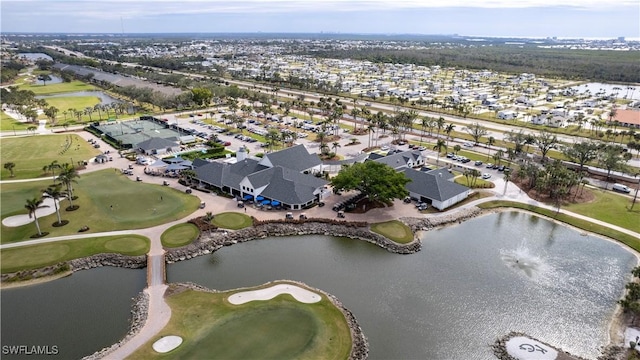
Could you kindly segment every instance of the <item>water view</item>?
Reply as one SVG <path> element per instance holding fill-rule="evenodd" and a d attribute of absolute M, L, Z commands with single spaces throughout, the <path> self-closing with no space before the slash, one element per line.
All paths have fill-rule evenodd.
<path fill-rule="evenodd" d="M 144 269 L 138 270 L 104 267 L 79 272 L 59 280 L 31 286 L 2 290 L 0 294 L 2 311 L 1 318 L 2 345 L 56 346 L 58 351 L 57 355 L 46 356 L 47 359 L 78 359 L 117 342 L 128 332 L 132 299 L 145 287 L 146 273 Z M 3 353 L 2 359 L 36 359 L 33 355 L 16 356 Z"/>
<path fill-rule="evenodd" d="M 35 96 L 39 99 L 44 99 L 62 97 L 85 97 L 89 96 L 94 97 L 98 97 L 102 105 L 108 105 L 112 103 L 121 102 L 121 101 L 101 91 L 79 91 L 75 92 L 70 92 L 47 95 Z"/>
<path fill-rule="evenodd" d="M 608 341 L 608 326 L 617 301 L 622 295 L 629 271 L 637 262 L 636 257 L 615 243 L 590 236 L 583 236 L 573 230 L 536 217 L 514 211 L 484 216 L 453 227 L 426 233 L 422 251 L 412 255 L 397 255 L 361 241 L 326 236 L 301 236 L 266 239 L 227 247 L 211 255 L 169 265 L 167 271 L 170 282 L 190 281 L 219 290 L 256 285 L 278 279 L 298 280 L 336 295 L 356 316 L 370 342 L 370 359 L 406 358 L 451 359 L 493 359 L 488 344 L 510 331 L 521 331 L 583 357 L 594 358 Z"/>

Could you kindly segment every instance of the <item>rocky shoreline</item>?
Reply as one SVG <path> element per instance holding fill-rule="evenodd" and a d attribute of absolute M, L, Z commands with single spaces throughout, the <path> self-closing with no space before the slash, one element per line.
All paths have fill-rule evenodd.
<path fill-rule="evenodd" d="M 256 226 L 235 231 L 218 230 L 209 232 L 201 232 L 200 236 L 193 243 L 183 247 L 171 249 L 167 249 L 166 258 L 167 263 L 171 263 L 189 259 L 214 252 L 225 246 L 229 246 L 238 243 L 267 238 L 273 236 L 321 235 L 345 237 L 367 241 L 394 253 L 403 254 L 411 254 L 421 250 L 421 242 L 417 238 L 409 244 L 398 244 L 381 235 L 371 232 L 368 227 L 357 227 L 346 224 L 331 224 L 310 220 L 299 223 L 276 222 L 260 224 Z"/>
<path fill-rule="evenodd" d="M 17 286 L 22 282 L 28 283 L 27 280 L 50 277 L 53 279 L 57 279 L 56 275 L 63 272 L 68 273 L 105 266 L 110 266 L 137 269 L 143 268 L 147 266 L 147 259 L 146 255 L 134 256 L 129 256 L 112 253 L 104 253 L 71 260 L 53 265 L 40 268 L 9 273 L 0 274 L 0 282 L 4 284 L 11 284 Z"/>
<path fill-rule="evenodd" d="M 97 360 L 105 358 L 105 356 L 121 346 L 127 342 L 136 335 L 137 335 L 147 321 L 149 301 L 149 295 L 144 291 L 142 291 L 134 298 L 131 313 L 131 319 L 129 331 L 127 333 L 120 341 L 112 345 L 83 358 L 81 360 Z"/>
<path fill-rule="evenodd" d="M 335 306 L 342 312 L 346 320 L 351 333 L 352 343 L 352 347 L 349 360 L 363 360 L 368 358 L 369 346 L 366 338 L 361 328 L 352 312 L 343 305 L 338 298 L 320 289 L 314 288 L 302 282 L 290 280 L 275 280 L 255 287 L 241 288 L 229 290 L 221 291 L 209 289 L 198 284 L 188 282 L 186 283 L 178 283 L 170 284 L 170 291 L 181 291 L 181 289 L 189 289 L 199 291 L 215 293 L 228 292 L 234 292 L 252 290 L 257 288 L 266 287 L 282 283 L 288 283 L 296 285 L 321 294 L 327 297 L 331 302 Z M 94 359 L 85 359 L 92 360 Z"/>

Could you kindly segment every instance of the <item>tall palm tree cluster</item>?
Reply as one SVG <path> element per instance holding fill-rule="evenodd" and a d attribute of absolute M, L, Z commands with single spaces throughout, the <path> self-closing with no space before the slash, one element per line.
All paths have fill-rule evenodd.
<path fill-rule="evenodd" d="M 67 199 L 70 205 L 65 209 L 68 211 L 78 210 L 79 206 L 73 204 L 74 197 L 73 192 L 73 184 L 77 183 L 78 173 L 75 167 L 70 164 L 66 163 L 59 165 L 57 161 L 54 161 L 49 165 L 44 168 L 53 173 L 53 184 L 40 192 L 42 195 L 27 199 L 25 207 L 28 211 L 29 217 L 34 219 L 37 230 L 37 238 L 48 234 L 42 232 L 40 226 L 37 213 L 37 210 L 48 207 L 48 205 L 44 205 L 44 199 L 48 198 L 53 200 L 57 220 L 52 226 L 61 226 L 65 225 L 69 222 L 61 219 L 59 204 L 60 199 Z M 59 173 L 56 178 L 54 170 L 59 168 Z"/>

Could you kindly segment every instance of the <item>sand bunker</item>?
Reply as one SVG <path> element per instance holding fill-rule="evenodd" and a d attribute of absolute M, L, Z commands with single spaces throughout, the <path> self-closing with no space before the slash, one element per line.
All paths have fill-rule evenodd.
<path fill-rule="evenodd" d="M 558 352 L 549 346 L 527 337 L 519 336 L 509 339 L 506 343 L 507 353 L 516 359 L 521 360 L 553 360 L 557 358 Z"/>
<path fill-rule="evenodd" d="M 159 353 L 165 353 L 175 349 L 180 346 L 183 341 L 181 337 L 177 336 L 169 335 L 171 336 L 166 336 L 156 341 L 152 346 L 155 351 Z"/>
<path fill-rule="evenodd" d="M 17 215 L 6 218 L 2 220 L 2 225 L 9 227 L 16 227 L 28 224 L 35 221 L 33 216 L 30 218 L 28 214 L 21 215 Z M 36 210 L 36 214 L 39 219 L 45 216 L 55 213 L 54 199 L 50 198 L 44 198 L 43 201 L 42 206 L 49 206 L 42 208 Z"/>
<path fill-rule="evenodd" d="M 257 300 L 269 300 L 281 294 L 290 294 L 298 301 L 304 303 L 315 303 L 321 301 L 321 296 L 317 294 L 297 286 L 289 284 L 279 284 L 263 289 L 240 292 L 229 296 L 228 301 L 234 305 L 238 305 Z"/>

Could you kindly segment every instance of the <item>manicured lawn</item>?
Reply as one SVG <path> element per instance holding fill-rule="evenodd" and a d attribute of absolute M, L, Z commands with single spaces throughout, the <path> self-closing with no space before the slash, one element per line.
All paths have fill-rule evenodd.
<path fill-rule="evenodd" d="M 561 207 L 567 210 L 573 212 L 613 224 L 636 232 L 640 232 L 640 203 L 637 202 L 633 210 L 629 210 L 631 205 L 632 200 L 624 196 L 607 191 L 596 189 L 589 189 L 596 197 L 594 201 L 589 203 L 573 204 Z"/>
<path fill-rule="evenodd" d="M 408 226 L 397 220 L 387 221 L 388 222 L 376 223 L 371 225 L 371 231 L 375 232 L 388 238 L 398 243 L 402 243 L 404 244 L 413 241 L 414 236 L 411 230 Z"/>
<path fill-rule="evenodd" d="M 161 242 L 164 247 L 179 247 L 184 246 L 191 243 L 197 238 L 200 233 L 198 229 L 194 224 L 188 223 L 181 224 L 175 225 L 166 230 L 161 236 Z"/>
<path fill-rule="evenodd" d="M 96 96 L 62 96 L 60 97 L 53 97 L 45 99 L 49 106 L 53 106 L 60 110 L 57 115 L 58 122 L 64 122 L 64 118 L 63 111 L 68 111 L 68 109 L 75 109 L 81 111 L 88 107 L 93 108 L 95 105 L 100 103 L 100 98 Z M 98 116 L 98 112 L 94 112 L 91 117 L 97 120 Z M 74 114 L 68 114 L 67 117 L 69 119 L 78 119 L 72 115 Z"/>
<path fill-rule="evenodd" d="M 47 237 L 75 234 L 84 225 L 90 228 L 89 233 L 151 227 L 186 217 L 198 208 L 200 200 L 196 197 L 165 186 L 135 182 L 111 168 L 105 170 L 84 174 L 78 180 L 78 184 L 74 184 L 74 194 L 79 198 L 72 203 L 81 207 L 77 210 L 69 212 L 65 210 L 69 203 L 66 199 L 61 202 L 61 218 L 69 221 L 69 225 L 53 228 L 52 224 L 57 221 L 55 213 L 39 219 L 42 230 L 50 233 Z M 41 190 L 51 184 L 51 180 L 32 182 L 3 184 L 0 199 L 2 203 L 0 214 L 3 218 L 14 215 L 27 213 L 24 207 L 27 199 L 41 194 Z M 34 222 L 18 227 L 2 227 L 2 243 L 16 242 L 29 239 L 37 231 Z"/>
<path fill-rule="evenodd" d="M 479 177 L 478 177 L 475 182 L 475 186 L 472 188 L 494 188 L 495 184 L 490 181 L 485 180 Z M 454 179 L 455 184 L 456 183 L 464 186 L 471 187 L 467 181 L 467 178 L 464 176 L 459 176 Z M 470 179 L 473 184 L 473 181 L 470 177 Z"/>
<path fill-rule="evenodd" d="M 7 249 L 0 251 L 0 268 L 2 273 L 7 273 L 43 267 L 78 258 L 85 257 L 101 253 L 116 253 L 133 256 L 138 255 L 142 255 L 148 252 L 150 247 L 149 239 L 138 235 L 123 235 L 119 236 L 113 236 L 71 240 Z"/>
<path fill-rule="evenodd" d="M 240 213 L 234 212 L 228 212 L 224 213 L 216 214 L 211 223 L 220 228 L 230 229 L 234 230 L 241 229 L 247 227 L 252 226 L 252 221 L 250 217 L 246 215 Z"/>
<path fill-rule="evenodd" d="M 522 209 L 534 212 L 571 225 L 578 228 L 608 237 L 621 242 L 627 245 L 637 251 L 640 251 L 640 239 L 630 235 L 612 229 L 606 228 L 589 221 L 578 219 L 562 213 L 556 215 L 556 211 L 537 207 L 532 205 L 508 201 L 498 200 L 480 204 L 477 206 L 484 209 L 507 207 Z"/>
<path fill-rule="evenodd" d="M 33 91 L 36 95 L 57 94 L 55 93 L 73 92 L 80 91 L 95 90 L 95 87 L 80 81 L 71 81 L 73 82 L 65 83 L 50 84 L 44 85 L 22 83 L 19 87 L 20 90 L 28 90 Z"/>
<path fill-rule="evenodd" d="M 166 300 L 171 308 L 172 314 L 169 324 L 156 336 L 132 355 L 131 359 L 226 359 L 348 359 L 351 348 L 351 338 L 349 329 L 342 313 L 328 300 L 323 296 L 320 302 L 312 304 L 300 303 L 287 294 L 280 295 L 269 301 L 254 301 L 241 305 L 233 305 L 225 300 L 233 292 L 217 293 L 209 293 L 187 290 L 180 293 L 168 296 Z M 164 336 L 175 335 L 183 337 L 183 343 L 176 349 L 161 356 L 152 349 L 152 343 Z"/>
<path fill-rule="evenodd" d="M 18 131 L 22 131 L 27 130 L 28 127 L 33 126 L 37 126 L 34 124 L 21 122 L 11 117 L 4 112 L 0 112 L 0 131 L 6 131 L 10 134 L 13 134 L 10 132 L 14 130 Z"/>
<path fill-rule="evenodd" d="M 32 178 L 50 175 L 44 173 L 43 167 L 50 164 L 56 160 L 60 163 L 71 163 L 71 158 L 77 165 L 77 161 L 87 160 L 99 154 L 100 152 L 79 136 L 74 134 L 62 134 L 58 135 L 48 135 L 28 136 L 12 138 L 3 138 L 0 142 L 0 162 L 3 164 L 7 162 L 15 162 L 15 168 L 14 169 L 15 177 L 10 179 L 10 172 L 2 167 L 0 170 L 1 180 L 10 180 Z"/>

